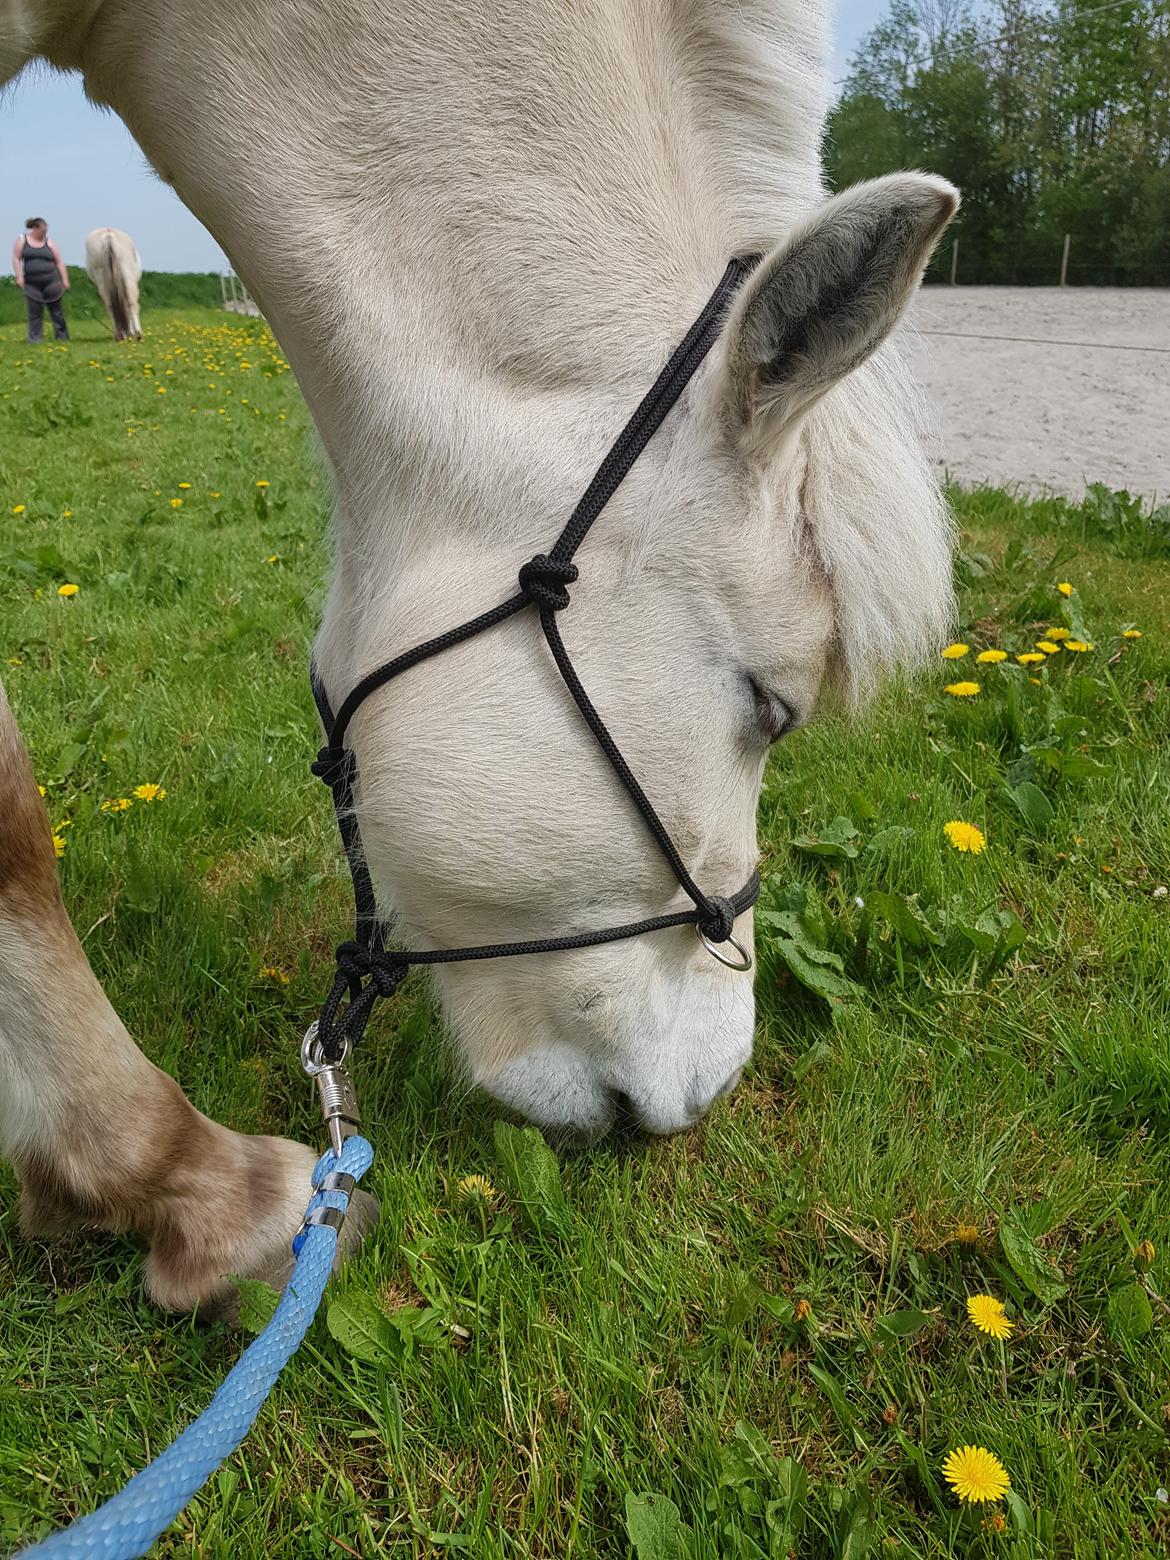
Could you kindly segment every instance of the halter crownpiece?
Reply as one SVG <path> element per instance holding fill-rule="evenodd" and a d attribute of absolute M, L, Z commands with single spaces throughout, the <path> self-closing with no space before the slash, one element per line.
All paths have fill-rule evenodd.
<path fill-rule="evenodd" d="M 718 337 L 727 304 L 759 262 L 761 255 L 732 258 L 715 290 L 606 455 L 549 554 L 538 554 L 519 569 L 519 592 L 484 613 L 395 657 L 360 679 L 334 714 L 315 668 L 310 668 L 313 692 L 326 738 L 311 769 L 330 789 L 353 884 L 355 899 L 355 937 L 337 949 L 337 975 L 312 1034 L 314 1064 L 337 1064 L 360 1039 L 375 1001 L 394 993 L 412 966 L 503 958 L 596 946 L 690 923 L 711 955 L 735 970 L 751 969 L 751 956 L 733 936 L 734 920 L 756 903 L 761 885 L 755 872 L 734 896 L 708 896 L 693 880 L 676 846 L 584 689 L 565 648 L 556 619 L 570 604 L 569 588 L 580 576 L 573 558 L 592 525 L 674 405 Z M 343 744 L 353 714 L 372 693 L 404 671 L 503 622 L 531 606 L 536 607 L 548 648 L 574 702 L 634 803 L 694 908 L 607 928 L 540 939 L 448 949 L 407 951 L 386 948 L 353 805 L 357 768 L 354 752 Z M 734 947 L 739 959 L 728 958 L 724 945 Z"/>

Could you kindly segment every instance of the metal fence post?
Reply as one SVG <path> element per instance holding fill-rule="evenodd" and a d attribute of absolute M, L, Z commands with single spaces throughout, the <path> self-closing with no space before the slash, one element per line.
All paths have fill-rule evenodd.
<path fill-rule="evenodd" d="M 956 285 L 957 267 L 959 245 L 959 241 L 956 237 L 952 243 L 952 254 L 950 280 L 952 286 Z"/>
<path fill-rule="evenodd" d="M 1063 288 L 1067 286 L 1067 272 L 1070 248 L 1071 235 L 1067 232 L 1064 236 L 1063 252 L 1061 263 L 1059 286 Z"/>

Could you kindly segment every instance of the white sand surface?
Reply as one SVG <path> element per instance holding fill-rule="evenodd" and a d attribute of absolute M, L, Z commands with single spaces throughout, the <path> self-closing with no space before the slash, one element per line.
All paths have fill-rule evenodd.
<path fill-rule="evenodd" d="M 1086 483 L 1098 481 L 1153 498 L 1170 499 L 1170 290 L 1059 288 L 973 288 L 935 286 L 921 290 L 911 315 L 921 338 L 914 349 L 918 372 L 928 388 L 941 426 L 936 453 L 940 466 L 962 483 L 980 482 L 1080 496 Z"/>

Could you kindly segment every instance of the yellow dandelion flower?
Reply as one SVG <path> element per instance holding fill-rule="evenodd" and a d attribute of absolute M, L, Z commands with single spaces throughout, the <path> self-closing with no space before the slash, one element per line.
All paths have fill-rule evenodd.
<path fill-rule="evenodd" d="M 980 691 L 980 684 L 972 681 L 961 681 L 946 686 L 945 691 L 948 695 L 958 698 L 965 698 L 977 696 Z"/>
<path fill-rule="evenodd" d="M 63 837 L 55 831 L 52 836 L 52 842 L 55 856 L 58 860 L 63 857 L 66 847 L 66 843 Z"/>
<path fill-rule="evenodd" d="M 23 663 L 22 657 L 17 656 L 13 656 L 8 658 L 7 664 L 14 667 L 20 667 Z"/>
<path fill-rule="evenodd" d="M 100 805 L 100 811 L 107 813 L 117 813 L 127 811 L 133 804 L 132 799 L 127 797 L 119 797 L 103 801 Z"/>
<path fill-rule="evenodd" d="M 1066 581 L 1058 583 L 1057 588 L 1060 593 L 1066 597 L 1071 597 L 1073 591 L 1073 587 L 1071 583 Z"/>
<path fill-rule="evenodd" d="M 40 796 L 43 800 L 47 794 L 46 788 L 42 785 L 38 784 L 37 788 Z"/>
<path fill-rule="evenodd" d="M 1051 640 L 1058 641 L 1065 640 L 1071 637 L 1071 630 L 1064 626 L 1051 626 L 1046 631 L 1046 637 Z"/>
<path fill-rule="evenodd" d="M 279 555 L 275 554 L 266 556 L 266 564 L 275 564 L 279 559 Z"/>
<path fill-rule="evenodd" d="M 986 1334 L 997 1339 L 1005 1339 L 1010 1336 L 1015 1323 L 1006 1316 L 1002 1302 L 992 1296 L 984 1294 L 967 1296 L 967 1310 L 969 1318 L 973 1325 Z"/>
<path fill-rule="evenodd" d="M 256 480 L 255 487 L 263 489 L 268 488 L 270 485 L 269 481 L 265 480 Z"/>
<path fill-rule="evenodd" d="M 177 509 L 183 506 L 183 499 L 178 497 L 174 497 L 169 500 L 171 509 Z"/>
<path fill-rule="evenodd" d="M 1061 647 L 1059 643 L 1047 639 L 1036 642 L 1036 649 L 1047 655 L 1057 654 Z"/>
<path fill-rule="evenodd" d="M 998 1458 L 982 1447 L 964 1446 L 949 1452 L 942 1465 L 943 1475 L 961 1501 L 973 1504 L 981 1504 L 1000 1500 L 1010 1487 L 1010 1479 L 1005 1468 Z"/>
<path fill-rule="evenodd" d="M 956 660 L 965 657 L 969 651 L 969 647 L 966 643 L 957 642 L 949 645 L 941 652 L 942 658 L 950 660 Z"/>
<path fill-rule="evenodd" d="M 63 510 L 62 518 L 67 519 L 73 517 L 74 512 L 70 509 Z"/>
<path fill-rule="evenodd" d="M 1141 630 L 1135 628 L 1131 628 L 1124 631 L 1122 635 L 1123 639 L 1132 640 L 1138 639 L 1143 636 Z"/>
<path fill-rule="evenodd" d="M 19 515 L 24 513 L 27 507 L 23 504 L 18 504 L 12 507 L 11 513 L 15 515 Z"/>
<path fill-rule="evenodd" d="M 943 831 L 950 843 L 961 853 L 981 854 L 986 848 L 986 838 L 982 831 L 974 825 L 960 820 L 953 820 L 945 823 Z"/>
<path fill-rule="evenodd" d="M 77 594 L 79 590 L 79 586 L 74 583 L 64 583 L 58 587 L 57 593 L 59 597 L 68 598 Z"/>
<path fill-rule="evenodd" d="M 269 966 L 261 966 L 259 973 L 261 978 L 274 981 L 285 986 L 289 985 L 291 978 L 288 973 L 279 967 Z"/>
<path fill-rule="evenodd" d="M 214 499 L 218 499 L 222 497 L 221 491 L 212 491 L 209 496 Z"/>
<path fill-rule="evenodd" d="M 1043 684 L 1041 679 L 1034 677 L 1029 677 L 1029 682 L 1038 687 L 1042 687 Z"/>
<path fill-rule="evenodd" d="M 486 1176 L 479 1174 L 470 1174 L 459 1181 L 456 1188 L 459 1199 L 465 1202 L 478 1202 L 489 1204 L 495 1201 L 497 1194 L 492 1182 Z"/>
<path fill-rule="evenodd" d="M 960 1221 L 956 1227 L 954 1238 L 955 1242 L 962 1245 L 971 1246 L 975 1245 L 979 1238 L 979 1227 L 976 1223 Z"/>
<path fill-rule="evenodd" d="M 188 490 L 191 488 L 192 484 L 188 482 L 178 482 L 177 487 L 181 490 Z"/>
<path fill-rule="evenodd" d="M 1036 652 L 1026 652 L 1017 656 L 1016 659 L 1019 664 L 1024 666 L 1035 665 L 1043 662 L 1046 658 L 1043 654 Z"/>
<path fill-rule="evenodd" d="M 165 799 L 167 792 L 161 785 L 154 783 L 143 783 L 134 789 L 134 796 L 142 801 L 149 802 Z"/>
<path fill-rule="evenodd" d="M 1007 651 L 993 648 L 982 651 L 976 657 L 976 661 L 981 664 L 997 664 L 1007 659 Z"/>
<path fill-rule="evenodd" d="M 1082 653 L 1090 651 L 1095 647 L 1091 642 L 1070 639 L 1065 641 L 1064 648 L 1068 651 L 1076 653 Z"/>
<path fill-rule="evenodd" d="M 1139 1243 L 1133 1250 L 1133 1260 L 1138 1272 L 1144 1272 L 1148 1270 L 1155 1260 L 1156 1252 L 1154 1245 L 1150 1240 L 1146 1239 Z"/>

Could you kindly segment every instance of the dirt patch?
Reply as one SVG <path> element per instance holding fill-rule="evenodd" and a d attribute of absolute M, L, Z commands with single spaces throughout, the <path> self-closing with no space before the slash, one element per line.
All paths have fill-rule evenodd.
<path fill-rule="evenodd" d="M 1170 493 L 1170 290 L 1059 288 L 971 288 L 936 286 L 922 290 L 913 308 L 913 322 L 922 336 L 914 348 L 918 371 L 931 393 L 941 426 L 934 451 L 941 467 L 963 483 L 984 482 L 1079 496 L 1086 483 L 1097 482 L 1164 500 Z"/>

